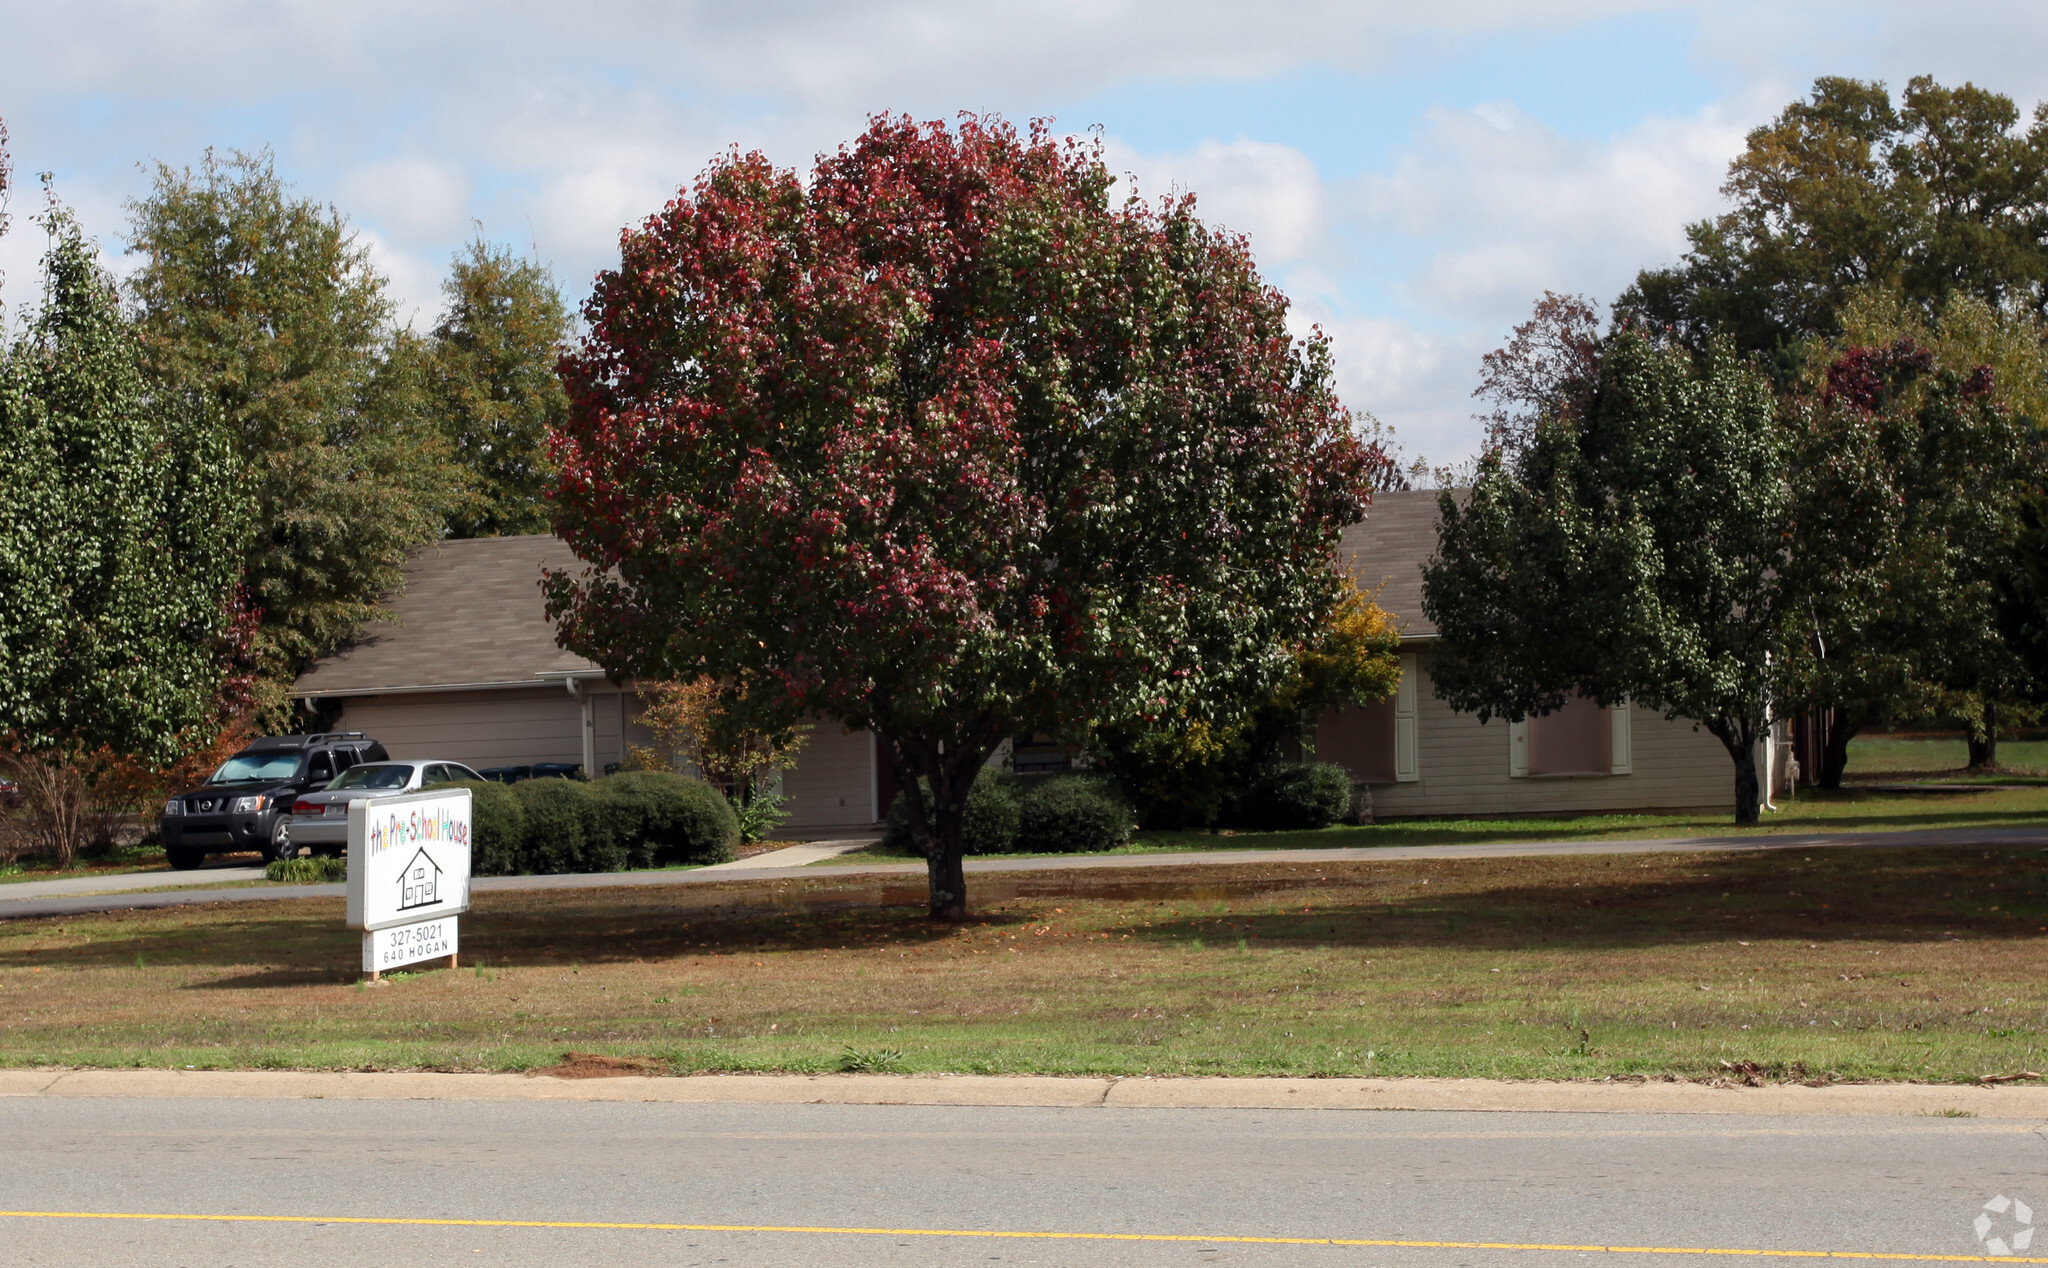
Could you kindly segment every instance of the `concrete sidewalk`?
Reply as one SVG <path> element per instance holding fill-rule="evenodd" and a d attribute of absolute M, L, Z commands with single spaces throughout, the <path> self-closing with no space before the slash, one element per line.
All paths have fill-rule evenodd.
<path fill-rule="evenodd" d="M 0 1070 L 0 1097 L 281 1098 L 470 1101 L 547 1101 L 1109 1108 L 1114 1109 L 1315 1109 L 1880 1117 L 1968 1117 L 2041 1123 L 2048 1118 L 2048 1087 L 1915 1084 L 1772 1085 L 1754 1088 L 1659 1082 L 1526 1082 L 1446 1079 L 1152 1078 L 937 1075 L 704 1075 L 563 1079 L 545 1075 L 348 1072 L 114 1070 Z"/>
<path fill-rule="evenodd" d="M 696 874 L 719 873 L 775 868 L 807 867 L 876 844 L 880 837 L 815 841 L 696 869 Z"/>
<path fill-rule="evenodd" d="M 1679 853 L 1736 853 L 1834 848 L 1983 847 L 2048 849 L 2048 828 L 1985 828 L 1856 833 L 1812 833 L 1594 841 L 1516 842 L 1470 845 L 1219 850 L 1188 853 L 1024 858 L 984 857 L 966 860 L 968 875 L 1013 874 L 1256 864 L 1314 864 L 1486 858 Z M 800 866 L 764 866 L 758 858 L 704 868 L 620 873 L 482 877 L 472 882 L 475 893 L 724 883 L 757 880 L 873 878 L 925 875 L 924 863 Z M 343 897 L 343 884 L 277 885 L 241 889 L 185 890 L 165 893 L 57 896 L 40 899 L 14 899 L 0 893 L 0 920 L 208 903 Z"/>

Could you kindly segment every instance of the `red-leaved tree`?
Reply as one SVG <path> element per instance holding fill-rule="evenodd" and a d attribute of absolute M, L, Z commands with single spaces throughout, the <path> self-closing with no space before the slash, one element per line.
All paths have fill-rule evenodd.
<path fill-rule="evenodd" d="M 662 679 L 716 678 L 745 699 L 873 730 L 902 787 L 931 790 L 907 801 L 912 834 L 929 858 L 931 915 L 963 920 L 962 816 L 973 777 L 1006 736 L 1033 729 L 1083 735 L 1090 725 L 1173 713 L 1226 714 L 1265 698 L 1341 592 L 1331 560 L 1339 530 L 1362 516 L 1378 454 L 1360 443 L 1333 392 L 1326 341 L 1289 337 L 1284 296 L 1260 280 L 1243 239 L 1204 227 L 1189 201 L 1114 204 L 1099 148 L 966 115 L 953 127 L 878 115 L 858 142 L 820 159 L 811 181 L 734 151 L 621 241 L 621 266 L 598 276 L 583 343 L 561 362 L 573 415 L 556 442 L 558 528 L 588 568 L 546 581 L 562 642 L 622 675 Z"/>

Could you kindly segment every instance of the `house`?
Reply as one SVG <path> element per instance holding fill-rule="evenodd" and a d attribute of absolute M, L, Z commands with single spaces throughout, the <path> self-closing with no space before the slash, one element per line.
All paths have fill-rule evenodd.
<path fill-rule="evenodd" d="M 382 742 L 393 759 L 454 759 L 477 769 L 556 762 L 599 774 L 626 761 L 628 746 L 652 744 L 653 734 L 634 720 L 645 706 L 630 684 L 612 684 L 596 664 L 557 646 L 539 586 L 543 568 L 581 567 L 564 543 L 551 535 L 439 541 L 416 552 L 407 566 L 405 590 L 387 603 L 388 621 L 368 625 L 354 645 L 315 664 L 297 679 L 293 694 L 310 707 L 321 730 L 361 730 Z M 814 837 L 869 830 L 886 810 L 887 781 L 880 781 L 871 737 L 822 722 L 808 734 L 797 768 L 784 774 L 785 835 Z"/>
<path fill-rule="evenodd" d="M 438 903 L 438 885 L 442 870 L 421 847 L 407 864 L 400 877 L 401 899 L 398 910 L 404 910 Z"/>
<path fill-rule="evenodd" d="M 550 535 L 443 541 L 419 550 L 408 566 L 405 590 L 388 604 L 390 621 L 370 626 L 355 645 L 310 667 L 294 687 L 326 730 L 361 730 L 381 741 L 394 759 L 452 758 L 477 768 L 564 762 L 597 774 L 624 762 L 629 746 L 651 744 L 653 736 L 635 720 L 644 707 L 632 684 L 613 684 L 596 664 L 558 647 L 538 587 L 543 567 L 578 567 L 566 545 Z M 1429 491 L 1378 494 L 1369 518 L 1343 533 L 1341 561 L 1401 624 L 1402 681 L 1395 697 L 1371 708 L 1338 710 L 1318 721 L 1314 757 L 1344 766 L 1368 788 L 1377 817 L 1727 807 L 1732 789 L 1732 768 L 1719 742 L 1701 730 L 1634 706 L 1606 710 L 1578 701 L 1555 715 L 1515 724 L 1454 713 L 1430 692 L 1429 663 L 1436 632 L 1420 611 L 1420 567 L 1435 551 L 1436 495 Z M 816 837 L 872 831 L 895 795 L 893 780 L 870 735 L 821 721 L 811 729 L 794 769 L 783 775 L 787 836 Z M 1019 768 L 1054 769 L 1065 764 L 1065 751 L 1045 737 L 1018 737 L 1013 754 Z"/>
<path fill-rule="evenodd" d="M 1437 492 L 1421 490 L 1377 493 L 1367 520 L 1344 531 L 1340 548 L 1342 562 L 1368 594 L 1378 590 L 1378 601 L 1400 628 L 1401 683 L 1394 697 L 1370 708 L 1337 710 L 1319 719 L 1314 740 L 1315 759 L 1342 765 L 1371 790 L 1375 817 L 1522 814 L 1633 810 L 1726 809 L 1732 800 L 1733 766 L 1719 740 L 1687 721 L 1667 721 L 1660 713 L 1627 704 L 1603 710 L 1590 701 L 1574 700 L 1557 713 L 1516 723 L 1455 712 L 1430 690 L 1430 660 L 1439 635 L 1421 610 L 1421 568 L 1436 551 Z"/>

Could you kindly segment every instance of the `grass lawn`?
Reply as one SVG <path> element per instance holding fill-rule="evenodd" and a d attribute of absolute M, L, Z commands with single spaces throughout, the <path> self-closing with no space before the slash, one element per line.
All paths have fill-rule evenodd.
<path fill-rule="evenodd" d="M 984 877 L 970 881 L 977 922 L 951 930 L 921 920 L 922 885 L 807 877 L 711 885 L 483 894 L 463 925 L 465 968 L 357 985 L 358 936 L 343 929 L 339 900 L 303 900 L 0 922 L 0 1061 L 11 1065 L 519 1069 L 556 1064 L 569 1050 L 648 1058 L 673 1071 L 881 1069 L 976 1072 L 1718 1078 L 1749 1062 L 1779 1077 L 1958 1080 L 2039 1067 L 2048 1057 L 2048 884 L 2035 851 L 1919 848 L 1696 855 L 1266 864 Z"/>
<path fill-rule="evenodd" d="M 1654 813 L 1391 820 L 1373 825 L 1286 833 L 1144 832 L 1110 855 L 1277 848 L 1408 846 L 1709 836 L 1713 837 L 1833 831 L 1862 832 L 2005 826 L 2048 827 L 2048 787 L 1959 792 L 1893 794 L 1851 789 L 1836 791 L 1806 790 L 1753 828 L 1736 828 L 1729 813 Z M 863 849 L 812 866 L 840 866 L 852 863 L 909 861 L 877 850 Z"/>
<path fill-rule="evenodd" d="M 1905 773 L 1921 775 L 1960 774 L 1968 765 L 1968 748 L 1962 736 L 1893 735 L 1859 735 L 1850 741 L 1847 777 L 1885 777 Z M 2034 739 L 2023 740 L 2001 739 L 1996 750 L 2001 773 L 2037 777 L 2048 775 L 2048 740 Z"/>

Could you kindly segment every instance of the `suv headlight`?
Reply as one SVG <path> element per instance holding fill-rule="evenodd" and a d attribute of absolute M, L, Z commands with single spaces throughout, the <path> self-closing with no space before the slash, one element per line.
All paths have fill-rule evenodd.
<path fill-rule="evenodd" d="M 165 804 L 163 812 L 165 817 L 180 816 L 184 813 L 182 803 L 179 799 L 172 799 Z"/>
<path fill-rule="evenodd" d="M 260 812 L 265 806 L 267 798 L 261 795 L 238 797 L 233 804 L 233 813 L 251 813 Z"/>

